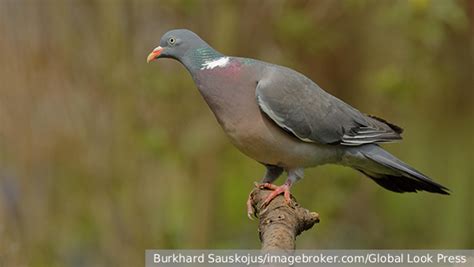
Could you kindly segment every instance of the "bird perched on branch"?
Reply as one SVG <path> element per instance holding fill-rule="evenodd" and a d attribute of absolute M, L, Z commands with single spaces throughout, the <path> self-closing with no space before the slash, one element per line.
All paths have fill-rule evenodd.
<path fill-rule="evenodd" d="M 449 195 L 447 188 L 435 182 L 381 148 L 379 144 L 400 140 L 403 129 L 380 118 L 364 114 L 337 98 L 327 93 L 311 80 L 302 74 L 289 68 L 253 59 L 222 55 L 193 32 L 185 29 L 170 30 L 163 35 L 158 46 L 148 55 L 147 62 L 162 58 L 176 59 L 186 67 L 203 97 L 233 144 L 243 153 L 266 166 L 266 171 L 260 187 L 274 190 L 265 201 L 265 205 L 282 192 L 286 200 L 290 202 L 290 188 L 297 181 L 302 178 L 305 168 L 331 163 L 350 167 L 361 172 L 386 189 L 396 192 L 410 192 L 425 191 Z M 288 175 L 284 184 L 278 187 L 272 183 L 285 171 Z M 253 215 L 253 208 L 248 204 L 248 214 Z"/>

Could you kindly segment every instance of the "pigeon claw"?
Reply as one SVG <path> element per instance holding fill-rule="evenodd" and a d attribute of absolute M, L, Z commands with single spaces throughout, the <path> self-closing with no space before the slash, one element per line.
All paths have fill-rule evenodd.
<path fill-rule="evenodd" d="M 291 207 L 291 202 L 290 185 L 286 183 L 280 186 L 275 185 L 270 183 L 260 183 L 262 184 L 255 183 L 255 186 L 260 189 L 268 189 L 272 191 L 265 199 L 262 203 L 260 209 L 262 214 L 265 212 L 267 207 L 272 200 L 279 195 L 283 193 L 284 195 L 285 203 Z M 247 215 L 250 220 L 253 220 L 258 217 L 254 208 L 251 195 L 249 195 L 247 202 Z"/>
<path fill-rule="evenodd" d="M 253 206 L 252 198 L 251 193 L 248 198 L 246 203 L 247 207 L 247 215 L 250 220 L 253 220 L 258 218 L 258 216 L 254 207 Z M 256 188 L 262 189 L 266 189 L 275 190 L 279 187 L 270 183 L 259 183 L 255 182 L 254 184 Z"/>
<path fill-rule="evenodd" d="M 255 220 L 253 219 L 257 218 L 256 211 L 253 206 L 252 201 L 252 197 L 253 196 L 249 195 L 246 205 L 247 205 L 247 215 L 250 220 Z"/>
<path fill-rule="evenodd" d="M 290 192 L 290 187 L 287 183 L 284 184 L 280 186 L 276 186 L 272 184 L 268 184 L 271 186 L 267 187 L 266 188 L 266 184 L 262 184 L 263 188 L 265 188 L 273 190 L 266 198 L 262 204 L 262 208 L 266 207 L 274 198 L 283 193 L 284 194 L 284 198 L 287 205 L 290 205 L 291 201 Z"/>
<path fill-rule="evenodd" d="M 278 188 L 279 187 L 275 185 L 270 183 L 261 183 L 263 184 L 259 184 L 257 187 L 260 189 L 262 189 L 277 190 Z"/>

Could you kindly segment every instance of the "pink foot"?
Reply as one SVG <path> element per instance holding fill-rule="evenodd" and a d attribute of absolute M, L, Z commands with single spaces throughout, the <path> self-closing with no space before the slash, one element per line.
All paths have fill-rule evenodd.
<path fill-rule="evenodd" d="M 257 215 L 252 203 L 252 199 L 250 194 L 249 196 L 246 203 L 247 207 L 247 215 L 249 219 L 254 220 L 254 218 L 257 218 Z M 255 187 L 259 188 L 260 189 L 266 189 L 275 190 L 279 187 L 270 183 L 260 183 L 255 182 Z"/>
<path fill-rule="evenodd" d="M 276 190 L 278 189 L 278 186 L 275 185 L 270 183 L 264 183 L 260 184 L 256 184 L 257 187 L 261 189 L 265 189 Z"/>
<path fill-rule="evenodd" d="M 265 188 L 273 190 L 267 197 L 262 204 L 262 207 L 266 207 L 272 200 L 280 194 L 283 193 L 284 195 L 285 200 L 286 204 L 290 204 L 291 203 L 290 192 L 290 185 L 289 185 L 285 183 L 284 185 L 278 186 L 271 184 L 264 184 L 259 188 Z"/>
<path fill-rule="evenodd" d="M 290 191 L 290 185 L 286 184 L 286 183 L 280 186 L 277 186 L 273 184 L 269 183 L 263 183 L 261 184 L 255 183 L 255 186 L 261 189 L 266 189 L 273 190 L 273 192 L 269 194 L 262 204 L 262 208 L 264 208 L 276 197 L 280 194 L 283 193 L 284 195 L 285 201 L 288 206 L 291 202 Z M 257 217 L 255 209 L 253 208 L 251 195 L 249 195 L 246 205 L 247 205 L 247 216 L 252 220 Z"/>
<path fill-rule="evenodd" d="M 247 215 L 250 220 L 255 220 L 253 219 L 257 217 L 258 216 L 254 213 L 256 213 L 255 209 L 253 208 L 251 195 L 250 194 L 246 203 L 247 207 Z"/>

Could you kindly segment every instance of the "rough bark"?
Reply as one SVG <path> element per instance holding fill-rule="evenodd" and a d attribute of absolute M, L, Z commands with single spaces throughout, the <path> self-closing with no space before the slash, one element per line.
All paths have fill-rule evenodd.
<path fill-rule="evenodd" d="M 256 214 L 259 219 L 259 234 L 262 245 L 262 251 L 291 251 L 295 249 L 295 238 L 304 231 L 312 228 L 314 224 L 319 222 L 319 214 L 315 212 L 311 212 L 298 204 L 293 196 L 291 196 L 291 203 L 287 204 L 282 194 L 271 201 L 267 207 L 262 209 L 261 205 L 271 191 L 266 189 L 261 189 L 257 187 L 250 193 L 251 203 L 256 212 Z"/>

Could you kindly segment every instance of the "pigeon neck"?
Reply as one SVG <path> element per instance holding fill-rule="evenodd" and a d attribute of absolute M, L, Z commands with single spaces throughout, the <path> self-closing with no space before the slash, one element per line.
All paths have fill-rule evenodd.
<path fill-rule="evenodd" d="M 198 70 L 204 69 L 209 62 L 212 62 L 224 57 L 225 56 L 212 48 L 208 46 L 205 47 L 202 47 L 194 49 L 189 50 L 185 55 L 181 61 L 185 66 L 191 73 Z"/>

